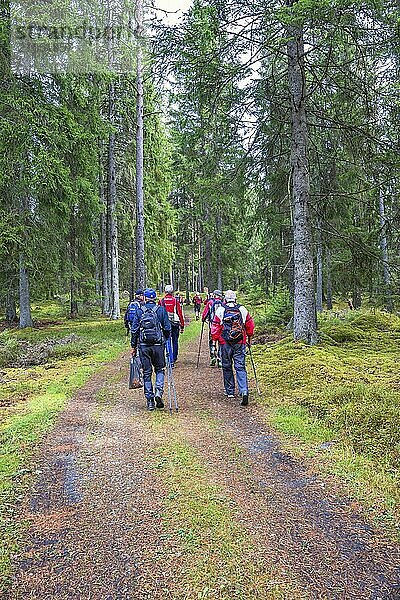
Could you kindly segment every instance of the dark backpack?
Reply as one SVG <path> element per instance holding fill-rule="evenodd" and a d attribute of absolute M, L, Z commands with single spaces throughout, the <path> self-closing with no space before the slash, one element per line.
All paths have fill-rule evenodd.
<path fill-rule="evenodd" d="M 239 304 L 235 304 L 233 307 L 229 306 L 225 306 L 224 315 L 222 321 L 223 328 L 222 331 L 222 338 L 229 344 L 234 344 L 242 342 L 243 338 L 244 328 L 243 318 L 241 313 Z"/>
<path fill-rule="evenodd" d="M 147 344 L 161 344 L 163 341 L 163 336 L 161 326 L 159 319 L 157 315 L 157 308 L 158 308 L 155 304 L 154 307 L 148 308 L 145 309 L 143 314 L 140 319 L 139 332 L 139 339 L 140 343 Z"/>

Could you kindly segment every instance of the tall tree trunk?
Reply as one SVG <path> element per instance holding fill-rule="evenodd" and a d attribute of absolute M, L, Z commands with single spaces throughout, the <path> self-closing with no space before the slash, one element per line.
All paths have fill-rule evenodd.
<path fill-rule="evenodd" d="M 70 272 L 70 318 L 73 319 L 78 317 L 78 308 L 77 293 L 78 285 L 76 277 L 77 265 L 77 251 L 76 228 L 76 219 L 75 215 L 76 207 L 73 206 L 70 219 L 69 246 Z"/>
<path fill-rule="evenodd" d="M 357 309 L 361 307 L 362 301 L 361 292 L 360 288 L 357 283 L 355 285 L 352 296 L 352 304 L 354 309 Z"/>
<path fill-rule="evenodd" d="M 223 285 L 223 277 L 222 250 L 221 252 L 222 244 L 222 221 L 220 212 L 218 214 L 216 224 L 217 234 L 217 238 L 218 242 L 216 252 L 217 250 L 217 288 L 222 291 Z"/>
<path fill-rule="evenodd" d="M 137 122 L 136 131 L 136 283 L 139 288 L 144 288 L 146 284 L 145 243 L 144 195 L 144 105 L 143 72 L 142 40 L 143 30 L 143 0 L 136 0 L 135 16 L 136 26 L 137 51 L 136 64 L 136 118 Z"/>
<path fill-rule="evenodd" d="M 322 312 L 323 308 L 323 257 L 322 234 L 322 228 L 321 219 L 318 219 L 317 226 L 317 232 L 316 255 L 317 272 L 316 291 L 316 308 L 317 312 Z"/>
<path fill-rule="evenodd" d="M 94 245 L 95 269 L 95 286 L 96 304 L 101 306 L 101 271 L 102 267 L 101 248 L 101 234 L 97 227 L 95 233 L 93 247 Z"/>
<path fill-rule="evenodd" d="M 130 253 L 131 254 L 130 259 L 130 300 L 133 300 L 135 296 L 135 271 L 134 267 L 135 263 L 135 241 L 133 236 L 132 235 Z"/>
<path fill-rule="evenodd" d="M 109 137 L 108 170 L 108 202 L 110 251 L 111 257 L 111 308 L 110 319 L 120 319 L 119 289 L 119 276 L 118 253 L 118 236 L 117 225 L 116 202 L 116 177 L 115 154 L 115 134 L 111 133 Z M 110 111 L 114 112 L 114 84 L 110 85 Z"/>
<path fill-rule="evenodd" d="M 199 288 L 200 293 L 202 293 L 204 289 L 205 285 L 203 272 L 202 263 L 202 245 L 200 235 L 198 237 L 198 283 L 197 287 Z"/>
<path fill-rule="evenodd" d="M 190 303 L 190 269 L 188 257 L 186 257 L 186 291 L 185 296 L 186 304 L 189 305 Z"/>
<path fill-rule="evenodd" d="M 108 230 L 107 223 L 107 215 L 105 209 L 104 212 L 100 215 L 101 235 L 101 242 L 102 264 L 102 311 L 104 315 L 109 316 L 110 314 L 110 307 L 109 278 L 109 271 L 108 266 L 109 266 L 107 246 L 107 237 L 108 239 L 107 230 Z"/>
<path fill-rule="evenodd" d="M 205 263 L 205 267 L 206 279 L 205 283 L 211 292 L 213 287 L 214 283 L 212 279 L 212 251 L 210 235 L 207 232 L 205 235 L 205 257 L 204 255 Z"/>
<path fill-rule="evenodd" d="M 6 321 L 10 323 L 15 323 L 17 320 L 16 304 L 14 292 L 10 290 L 7 293 L 6 298 L 6 302 L 5 313 Z"/>
<path fill-rule="evenodd" d="M 22 328 L 32 327 L 33 323 L 31 315 L 30 304 L 29 278 L 27 269 L 26 268 L 25 257 L 21 251 L 19 258 L 19 306 L 20 310 L 19 327 Z"/>
<path fill-rule="evenodd" d="M 294 246 L 294 313 L 293 328 L 295 340 L 302 340 L 314 345 L 318 340 L 315 299 L 315 289 L 310 220 L 308 207 L 310 188 L 309 180 L 307 148 L 308 140 L 305 103 L 306 99 L 306 86 L 304 70 L 304 48 L 303 31 L 299 26 L 291 25 L 287 27 L 289 40 L 287 44 L 288 60 L 288 77 L 292 117 L 291 155 L 293 218 Z M 289 0 L 289 5 L 293 5 L 293 0 Z"/>
<path fill-rule="evenodd" d="M 331 266 L 331 255 L 330 248 L 327 246 L 325 255 L 326 257 L 326 293 L 327 309 L 332 311 L 333 306 L 332 289 Z"/>
<path fill-rule="evenodd" d="M 393 307 L 392 294 L 390 280 L 389 264 L 388 247 L 386 233 L 386 226 L 385 203 L 382 189 L 380 189 L 379 196 L 379 204 L 380 226 L 381 230 L 380 241 L 382 256 L 382 262 L 384 282 L 386 302 L 386 307 L 389 312 L 393 312 Z"/>
<path fill-rule="evenodd" d="M 111 320 L 120 318 L 119 287 L 118 243 L 117 217 L 116 210 L 117 197 L 116 194 L 116 171 L 115 148 L 115 134 L 113 130 L 109 135 L 108 146 L 108 190 L 107 199 L 108 233 L 110 261 L 111 285 L 109 289 L 111 298 L 110 315 Z M 113 80 L 109 87 L 109 120 L 112 125 L 114 124 L 115 106 L 115 88 Z"/>
<path fill-rule="evenodd" d="M 113 129 L 108 138 L 107 193 L 107 219 L 108 259 L 110 262 L 110 278 L 108 282 L 109 292 L 111 298 L 110 315 L 111 319 L 120 319 L 119 284 L 118 243 L 118 236 L 116 206 L 117 202 L 116 185 L 115 133 Z M 109 123 L 113 128 L 115 124 L 115 81 L 113 78 L 109 85 L 109 98 L 108 111 Z M 113 70 L 114 58 L 113 37 L 109 35 L 108 40 L 108 51 L 109 67 L 111 71 Z M 112 3 L 108 0 L 108 26 L 111 27 L 113 23 Z"/>

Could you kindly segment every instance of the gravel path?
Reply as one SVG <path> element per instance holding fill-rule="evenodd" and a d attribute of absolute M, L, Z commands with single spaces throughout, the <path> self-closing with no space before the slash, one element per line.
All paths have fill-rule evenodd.
<path fill-rule="evenodd" d="M 163 499 L 166 493 L 160 479 L 151 467 L 149 458 L 161 437 L 151 425 L 152 415 L 146 412 L 141 390 L 128 392 L 126 378 L 127 354 L 90 380 L 69 404 L 43 446 L 37 469 L 37 480 L 24 506 L 22 517 L 29 522 L 24 548 L 15 560 L 15 574 L 7 599 L 72 599 L 137 600 L 177 598 L 176 575 L 179 570 L 180 550 L 175 541 L 163 531 Z M 221 393 L 221 373 L 203 363 L 197 372 L 195 366 L 197 343 L 185 347 L 174 373 L 180 402 L 180 413 L 171 417 L 166 413 L 166 436 L 171 427 L 196 450 L 211 476 L 210 480 L 222 488 L 235 507 L 238 522 L 248 533 L 259 559 L 273 567 L 283 582 L 290 583 L 296 592 L 291 598 L 338 600 L 394 600 L 400 598 L 400 548 L 380 536 L 355 510 L 351 502 L 301 464 L 280 450 L 278 441 L 262 421 L 257 406 L 239 407 L 239 398 L 230 403 Z M 197 598 L 187 589 L 185 599 Z"/>

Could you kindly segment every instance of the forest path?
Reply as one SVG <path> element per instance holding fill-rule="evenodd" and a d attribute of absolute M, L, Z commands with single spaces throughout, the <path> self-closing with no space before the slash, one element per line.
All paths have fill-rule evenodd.
<path fill-rule="evenodd" d="M 180 413 L 169 415 L 167 410 L 147 413 L 142 390 L 127 391 L 128 352 L 93 377 L 74 397 L 43 444 L 37 468 L 37 479 L 22 512 L 29 525 L 22 553 L 15 558 L 15 573 L 7 598 L 13 599 L 194 599 L 205 598 L 222 600 L 255 598 L 354 599 L 400 599 L 400 548 L 386 539 L 365 522 L 348 499 L 341 497 L 325 482 L 280 450 L 278 440 L 262 421 L 256 404 L 251 398 L 249 407 L 240 407 L 238 397 L 233 403 L 222 395 L 221 371 L 207 367 L 205 339 L 201 367 L 196 371 L 197 341 L 184 347 L 174 373 L 180 404 Z M 222 532 L 218 527 L 217 520 L 225 519 Z"/>

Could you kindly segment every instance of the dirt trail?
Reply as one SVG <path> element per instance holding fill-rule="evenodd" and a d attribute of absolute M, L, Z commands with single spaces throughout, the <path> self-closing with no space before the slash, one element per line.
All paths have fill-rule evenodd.
<path fill-rule="evenodd" d="M 172 537 L 164 535 L 162 515 L 165 490 L 149 464 L 149 453 L 160 441 L 151 425 L 152 414 L 147 413 L 141 391 L 128 392 L 126 382 L 126 355 L 91 379 L 69 404 L 44 444 L 37 468 L 38 478 L 25 504 L 23 517 L 30 522 L 22 554 L 15 559 L 16 571 L 7 599 L 84 599 L 137 600 L 179 598 L 175 593 L 180 554 Z M 223 397 L 220 372 L 203 364 L 199 371 L 195 371 L 196 347 L 194 343 L 184 349 L 174 373 L 180 402 L 180 414 L 164 417 L 199 454 L 212 476 L 236 508 L 237 519 L 254 544 L 257 559 L 273 566 L 283 582 L 289 582 L 297 592 L 289 597 L 334 600 L 394 600 L 400 598 L 400 548 L 381 537 L 355 510 L 348 499 L 338 497 L 333 489 L 295 460 L 281 452 L 278 441 L 260 419 L 257 406 L 239 407 L 239 398 L 232 402 Z M 188 589 L 185 598 L 197 598 Z"/>

